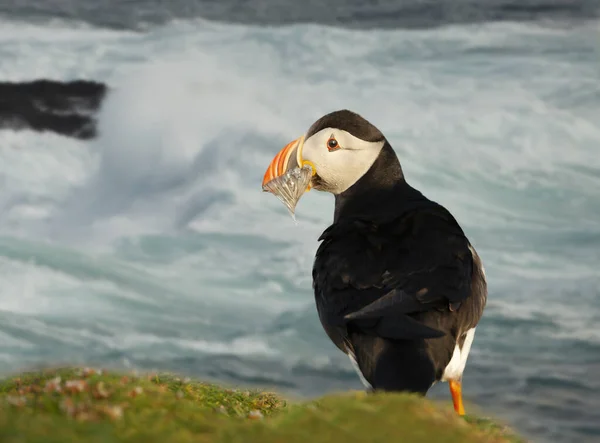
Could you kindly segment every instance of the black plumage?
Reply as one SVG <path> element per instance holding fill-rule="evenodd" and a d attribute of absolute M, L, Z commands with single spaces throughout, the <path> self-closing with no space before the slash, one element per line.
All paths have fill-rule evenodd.
<path fill-rule="evenodd" d="M 425 394 L 434 382 L 441 379 L 457 345 L 461 349 L 467 332 L 478 324 L 488 297 L 482 263 L 455 218 L 442 206 L 430 200 L 406 182 L 398 158 L 390 145 L 376 128 L 357 114 L 342 111 L 324 117 L 314 124 L 309 133 L 328 127 L 344 129 L 357 137 L 368 133 L 371 141 L 379 137 L 385 144 L 371 168 L 347 190 L 335 196 L 334 222 L 322 233 L 313 268 L 313 287 L 319 318 L 329 338 L 355 361 L 365 379 L 375 390 L 408 391 Z"/>

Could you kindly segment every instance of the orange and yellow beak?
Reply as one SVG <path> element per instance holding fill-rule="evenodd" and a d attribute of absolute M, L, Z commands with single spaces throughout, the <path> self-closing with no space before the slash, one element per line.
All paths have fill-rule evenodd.
<path fill-rule="evenodd" d="M 264 191 L 268 192 L 268 189 L 265 189 L 265 185 L 274 179 L 281 176 L 289 170 L 303 164 L 302 159 L 302 150 L 304 143 L 304 136 L 292 141 L 282 148 L 272 160 L 264 175 L 262 185 Z"/>
<path fill-rule="evenodd" d="M 272 193 L 284 203 L 294 218 L 295 208 L 302 195 L 310 189 L 312 177 L 316 174 L 316 170 L 315 165 L 310 162 L 303 159 L 302 152 L 304 145 L 304 135 L 286 145 L 272 160 L 264 175 L 262 185 L 263 191 Z"/>

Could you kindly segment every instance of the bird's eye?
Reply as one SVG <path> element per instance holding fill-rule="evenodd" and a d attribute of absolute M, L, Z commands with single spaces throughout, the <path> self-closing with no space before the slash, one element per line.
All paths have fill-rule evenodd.
<path fill-rule="evenodd" d="M 327 143 L 327 147 L 329 151 L 333 151 L 339 149 L 340 147 L 336 139 L 332 136 L 328 139 Z"/>

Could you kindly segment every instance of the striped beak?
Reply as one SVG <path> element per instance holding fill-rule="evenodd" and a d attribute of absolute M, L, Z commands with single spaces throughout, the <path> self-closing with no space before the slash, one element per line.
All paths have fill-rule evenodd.
<path fill-rule="evenodd" d="M 297 167 L 302 164 L 302 160 L 301 155 L 304 142 L 304 136 L 303 136 L 289 143 L 282 149 L 276 155 L 271 162 L 264 175 L 262 185 L 264 191 L 269 193 L 269 189 L 265 189 L 265 185 L 275 179 L 284 175 L 287 171 Z"/>
<path fill-rule="evenodd" d="M 287 207 L 293 217 L 296 205 L 304 193 L 311 189 L 310 182 L 315 172 L 315 167 L 309 162 L 302 160 L 302 151 L 304 144 L 304 135 L 288 144 L 278 152 L 271 162 L 264 175 L 262 185 L 263 191 L 272 193 L 280 199 Z"/>

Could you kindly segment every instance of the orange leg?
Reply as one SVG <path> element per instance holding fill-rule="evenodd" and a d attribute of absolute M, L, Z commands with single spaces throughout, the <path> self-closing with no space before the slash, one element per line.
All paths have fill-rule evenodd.
<path fill-rule="evenodd" d="M 454 410 L 455 410 L 457 414 L 462 416 L 466 414 L 465 413 L 462 397 L 462 392 L 461 381 L 451 380 L 449 382 L 450 391 L 452 396 L 454 406 Z"/>

